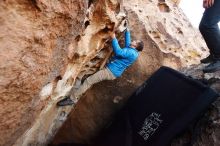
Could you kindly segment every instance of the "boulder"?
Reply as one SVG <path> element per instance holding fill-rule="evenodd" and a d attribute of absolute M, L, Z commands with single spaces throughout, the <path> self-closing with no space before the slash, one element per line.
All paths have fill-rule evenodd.
<path fill-rule="evenodd" d="M 110 121 L 112 117 L 123 105 L 135 89 L 139 86 L 156 70 L 163 65 L 178 69 L 184 67 L 188 67 L 194 64 L 198 64 L 200 59 L 208 55 L 207 48 L 200 34 L 190 23 L 182 11 L 177 5 L 178 1 L 144 0 L 128 0 L 124 1 L 120 0 L 83 0 L 79 1 L 75 0 L 65 0 L 61 1 L 47 0 L 4 0 L 0 2 L 0 70 L 0 90 L 1 94 L 0 103 L 0 145 L 8 146 L 11 145 L 21 146 L 32 145 L 46 145 L 54 139 L 53 144 L 63 140 L 81 142 L 88 142 L 96 136 L 103 127 Z M 81 81 L 98 70 L 103 68 L 112 53 L 109 32 L 116 30 L 116 35 L 119 40 L 123 42 L 123 23 L 126 17 L 129 21 L 129 25 L 133 39 L 143 40 L 145 45 L 144 49 L 137 61 L 119 78 L 113 81 L 104 81 L 96 85 L 85 93 L 76 105 L 59 108 L 55 104 L 65 95 L 69 93 L 71 89 L 80 86 Z M 64 125 L 58 133 L 57 132 L 62 125 Z"/>

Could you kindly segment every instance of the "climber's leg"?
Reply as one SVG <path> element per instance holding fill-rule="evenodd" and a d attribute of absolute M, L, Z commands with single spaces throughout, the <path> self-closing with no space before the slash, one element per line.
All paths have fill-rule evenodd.
<path fill-rule="evenodd" d="M 105 68 L 88 77 L 83 83 L 78 90 L 74 91 L 71 93 L 71 97 L 68 96 L 66 97 L 62 100 L 57 103 L 58 107 L 59 106 L 71 105 L 74 104 L 74 100 L 76 102 L 80 96 L 94 84 L 104 80 L 112 80 L 116 78 L 108 68 Z"/>
<path fill-rule="evenodd" d="M 80 88 L 74 93 L 71 95 L 78 97 L 80 96 L 88 89 L 93 85 L 96 83 L 100 82 L 104 80 L 114 80 L 116 78 L 108 68 L 105 68 L 101 70 L 90 76 L 85 80 Z"/>

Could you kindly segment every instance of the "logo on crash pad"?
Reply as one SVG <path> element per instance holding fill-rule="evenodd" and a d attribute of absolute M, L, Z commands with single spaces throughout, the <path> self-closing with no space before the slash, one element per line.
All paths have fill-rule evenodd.
<path fill-rule="evenodd" d="M 153 112 L 154 113 L 152 113 L 147 117 L 145 119 L 141 129 L 138 133 L 142 138 L 143 136 L 143 138 L 146 142 L 150 137 L 150 136 L 154 134 L 155 132 L 159 127 L 163 121 L 162 119 L 161 121 L 161 114 Z"/>

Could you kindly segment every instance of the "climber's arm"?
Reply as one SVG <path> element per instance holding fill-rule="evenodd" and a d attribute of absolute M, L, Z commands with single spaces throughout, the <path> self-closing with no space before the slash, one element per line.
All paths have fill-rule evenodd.
<path fill-rule="evenodd" d="M 128 28 L 126 28 L 125 33 L 125 47 L 128 47 L 126 48 L 130 47 L 131 41 L 130 32 Z"/>
<path fill-rule="evenodd" d="M 125 57 L 129 55 L 127 51 L 123 49 L 121 49 L 121 48 L 116 37 L 115 38 L 115 33 L 111 35 L 112 40 L 112 44 L 113 52 L 114 52 L 116 56 Z"/>
<path fill-rule="evenodd" d="M 113 51 L 114 52 L 116 56 L 125 57 L 127 57 L 129 54 L 130 53 L 126 51 L 128 50 L 122 49 L 121 49 L 118 43 L 118 41 L 115 37 L 112 41 L 112 45 Z"/>
<path fill-rule="evenodd" d="M 114 32 L 111 32 L 110 35 L 112 39 L 112 45 L 113 51 L 116 55 L 119 51 L 120 53 L 120 50 L 122 50 L 119 44 Z"/>

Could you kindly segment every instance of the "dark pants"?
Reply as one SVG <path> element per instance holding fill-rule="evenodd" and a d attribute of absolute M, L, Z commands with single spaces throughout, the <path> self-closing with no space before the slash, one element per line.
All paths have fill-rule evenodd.
<path fill-rule="evenodd" d="M 211 7 L 205 10 L 205 11 L 201 20 L 199 27 L 201 33 L 210 51 L 210 54 L 214 56 L 214 58 L 219 60 L 220 58 L 220 33 L 218 25 L 218 23 L 220 20 L 220 0 L 215 0 L 214 5 Z"/>

